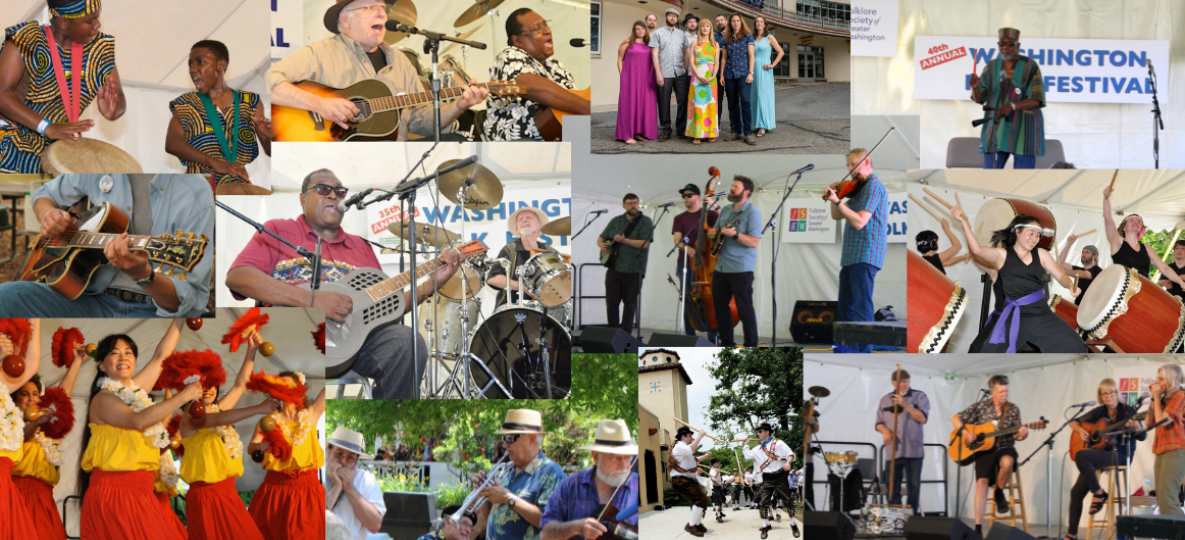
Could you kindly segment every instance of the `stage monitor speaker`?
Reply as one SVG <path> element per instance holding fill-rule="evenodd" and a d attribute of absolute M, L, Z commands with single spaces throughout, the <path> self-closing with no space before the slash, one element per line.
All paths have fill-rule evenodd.
<path fill-rule="evenodd" d="M 632 353 L 637 353 L 639 341 L 619 328 L 597 327 L 586 327 L 581 335 L 583 353 L 613 353 L 617 354 Z"/>
<path fill-rule="evenodd" d="M 985 540 L 1036 540 L 1036 538 L 1023 530 L 1019 528 L 1008 526 L 997 522 L 992 525 Z"/>
<path fill-rule="evenodd" d="M 933 517 L 918 517 L 910 518 L 905 527 L 905 540 L 982 540 L 982 536 L 978 534 L 964 522 L 955 518 Z"/>
<path fill-rule="evenodd" d="M 704 337 L 700 336 L 693 336 L 674 334 L 665 334 L 655 333 L 651 335 L 648 345 L 650 347 L 674 348 L 679 347 L 714 347 L 714 345 Z"/>
<path fill-rule="evenodd" d="M 804 538 L 811 540 L 852 540 L 856 532 L 853 524 L 839 512 L 827 512 L 807 511 L 803 513 Z"/>
<path fill-rule="evenodd" d="M 834 343 L 832 325 L 838 318 L 838 312 L 837 301 L 814 301 L 798 300 L 795 304 L 790 330 L 795 343 L 811 343 L 830 344 Z"/>

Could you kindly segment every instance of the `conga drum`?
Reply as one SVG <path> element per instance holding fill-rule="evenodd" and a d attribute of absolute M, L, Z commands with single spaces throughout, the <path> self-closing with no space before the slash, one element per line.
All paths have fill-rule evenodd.
<path fill-rule="evenodd" d="M 1125 353 L 1171 353 L 1176 351 L 1185 332 L 1185 307 L 1180 300 L 1134 270 L 1114 263 L 1099 274 L 1086 292 L 1078 308 L 1077 325 L 1093 339 L 1111 338 Z"/>
<path fill-rule="evenodd" d="M 1077 330 L 1077 318 L 1079 307 L 1070 300 L 1059 295 L 1051 295 L 1049 301 L 1050 308 L 1057 316 L 1063 320 L 1073 328 Z"/>
<path fill-rule="evenodd" d="M 907 346 L 909 352 L 924 353 L 940 353 L 965 310 L 968 298 L 965 290 L 913 251 L 907 251 L 907 277 L 908 297 Z"/>
<path fill-rule="evenodd" d="M 991 247 L 991 238 L 994 232 L 1005 228 L 1016 217 L 1021 214 L 1034 216 L 1039 220 L 1043 228 L 1042 237 L 1037 246 L 1049 250 L 1056 245 L 1056 222 L 1051 212 L 1044 206 L 1028 200 L 1015 198 L 998 198 L 985 202 L 976 213 L 973 230 L 977 231 L 976 238 L 980 245 L 984 247 Z M 980 258 L 973 256 L 974 261 L 982 266 L 987 266 Z"/>
<path fill-rule="evenodd" d="M 81 138 L 77 140 L 59 140 L 50 144 L 42 154 L 42 168 L 49 174 L 79 173 L 84 174 L 143 174 L 142 167 L 132 156 L 115 146 L 105 142 L 93 139 Z"/>

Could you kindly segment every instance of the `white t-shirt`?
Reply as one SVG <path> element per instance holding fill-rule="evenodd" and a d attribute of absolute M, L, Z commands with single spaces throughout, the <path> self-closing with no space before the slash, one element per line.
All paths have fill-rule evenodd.
<path fill-rule="evenodd" d="M 680 476 L 690 478 L 697 478 L 696 471 L 698 467 L 698 463 L 690 445 L 680 441 L 675 446 L 672 452 L 679 467 L 686 470 L 691 471 L 686 473 L 679 472 L 673 469 L 671 471 L 672 476 Z"/>
<path fill-rule="evenodd" d="M 386 507 L 382 492 L 373 474 L 365 469 L 358 468 L 353 483 L 356 490 L 361 494 L 362 498 L 371 503 L 382 516 L 386 513 Z M 368 533 L 361 521 L 354 516 L 354 511 L 348 497 L 343 491 L 335 506 L 329 510 L 339 517 L 349 529 L 356 540 L 366 540 Z M 323 483 L 327 495 L 332 486 L 327 478 Z"/>

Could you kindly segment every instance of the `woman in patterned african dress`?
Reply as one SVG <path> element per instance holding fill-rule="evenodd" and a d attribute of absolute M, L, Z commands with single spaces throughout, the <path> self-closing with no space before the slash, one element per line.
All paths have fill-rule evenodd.
<path fill-rule="evenodd" d="M 703 24 L 698 27 L 697 38 L 692 47 L 686 50 L 685 65 L 692 66 L 688 108 L 691 113 L 687 127 L 686 135 L 692 139 L 692 144 L 699 145 L 701 138 L 713 143 L 719 133 L 717 107 L 717 74 L 720 58 L 720 50 L 715 40 L 712 24 Z"/>

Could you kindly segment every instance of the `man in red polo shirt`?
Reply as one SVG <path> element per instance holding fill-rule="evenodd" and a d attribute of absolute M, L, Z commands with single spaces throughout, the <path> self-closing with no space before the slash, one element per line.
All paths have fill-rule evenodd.
<path fill-rule="evenodd" d="M 382 268 L 370 244 L 360 237 L 345 232 L 340 226 L 343 215 L 340 204 L 348 192 L 331 170 L 321 169 L 310 174 L 303 180 L 300 198 L 304 214 L 294 219 L 277 219 L 266 222 L 265 227 L 293 243 L 311 250 L 315 248 L 318 235 L 322 240 L 322 282 L 334 282 L 358 268 Z M 237 299 L 251 298 L 274 306 L 309 306 L 311 292 L 296 286 L 311 281 L 312 269 L 308 260 L 268 234 L 257 233 L 235 260 L 227 274 L 226 285 Z M 377 329 L 368 336 L 353 367 L 358 374 L 375 380 L 374 399 L 418 399 L 419 383 L 412 374 L 424 373 L 428 358 L 427 347 L 422 338 L 406 325 L 391 325 Z M 413 306 L 435 293 L 435 283 L 445 284 L 457 270 L 461 257 L 455 250 L 443 251 L 439 259 L 446 264 L 436 271 L 437 280 L 428 279 L 420 285 L 414 303 L 411 288 L 404 292 L 404 305 Z M 330 291 L 317 291 L 313 297 L 312 306 L 324 308 L 327 319 L 342 323 L 354 308 L 350 296 Z M 412 369 L 412 336 L 419 341 L 417 367 Z"/>

